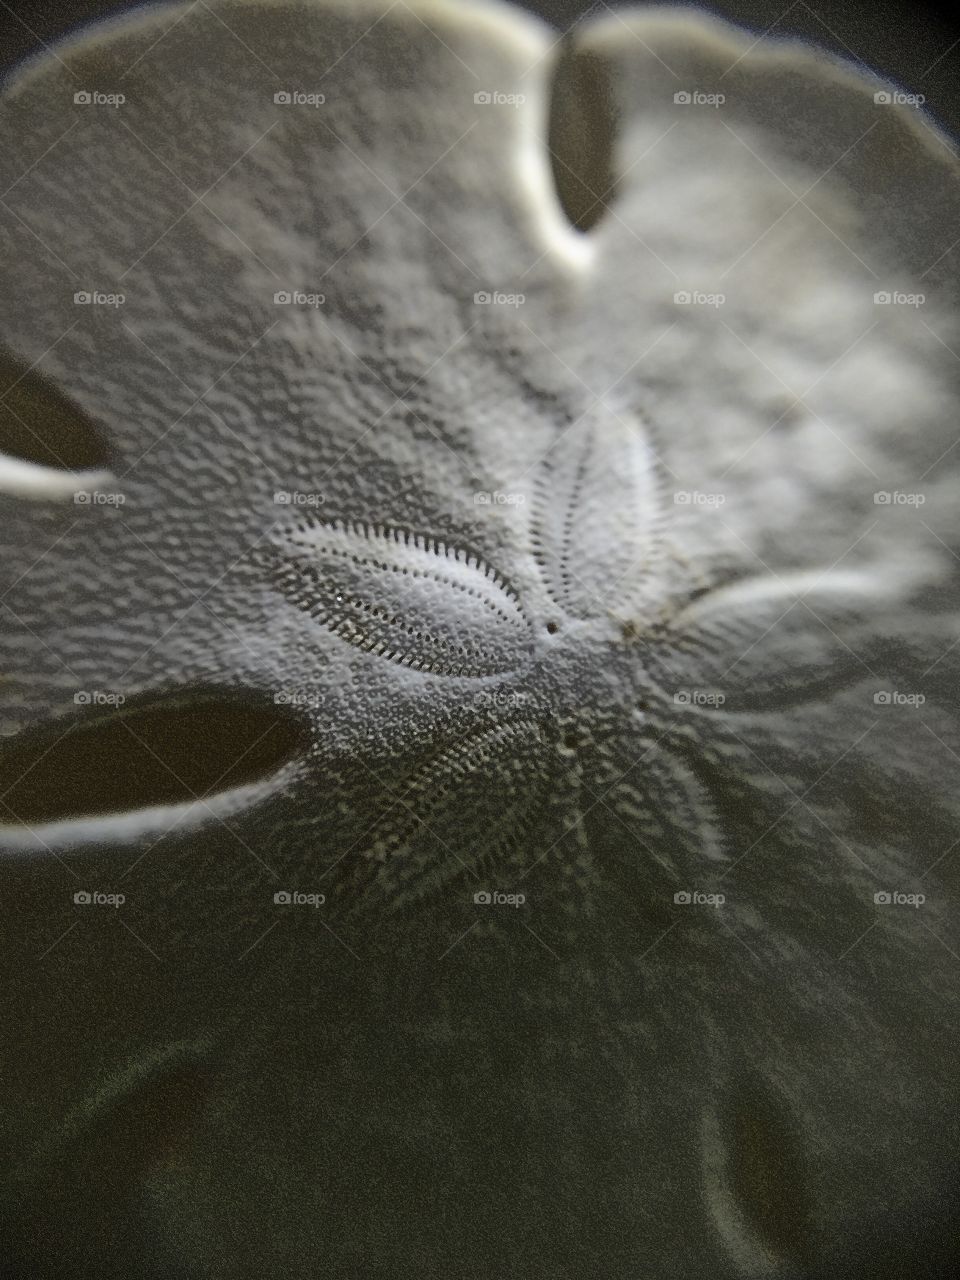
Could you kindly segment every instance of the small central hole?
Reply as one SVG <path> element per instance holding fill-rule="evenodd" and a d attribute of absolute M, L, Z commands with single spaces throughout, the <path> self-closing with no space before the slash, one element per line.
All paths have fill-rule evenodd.
<path fill-rule="evenodd" d="M 549 621 L 546 625 L 546 631 L 552 635 L 556 634 L 559 630 L 559 624 L 555 621 Z"/>

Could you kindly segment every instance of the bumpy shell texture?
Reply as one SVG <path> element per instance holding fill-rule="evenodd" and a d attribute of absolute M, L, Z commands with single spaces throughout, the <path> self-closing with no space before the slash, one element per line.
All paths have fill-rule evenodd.
<path fill-rule="evenodd" d="M 10 1275 L 150 1277 L 727 1277 L 918 1274 L 947 1260 L 958 1166 L 958 606 L 956 242 L 960 189 L 953 148 L 902 95 L 804 47 L 772 44 L 691 14 L 623 11 L 587 26 L 569 43 L 504 7 L 422 0 L 202 2 L 141 12 L 60 45 L 10 79 L 2 97 L 0 337 L 0 856 L 5 1059 L 1 1246 Z"/>

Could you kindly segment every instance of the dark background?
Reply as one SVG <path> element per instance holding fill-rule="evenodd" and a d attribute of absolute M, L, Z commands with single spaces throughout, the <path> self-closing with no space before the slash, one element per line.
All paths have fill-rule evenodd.
<path fill-rule="evenodd" d="M 925 94 L 928 108 L 955 137 L 960 137 L 960 15 L 951 16 L 927 0 L 770 0 L 719 0 L 705 7 L 755 31 L 813 40 L 898 82 L 908 92 Z M 6 69 L 76 27 L 132 7 L 128 0 L 0 0 L 0 67 Z M 563 32 L 585 16 L 612 8 L 631 7 L 628 0 L 610 0 L 610 4 L 588 0 L 517 0 Z"/>

